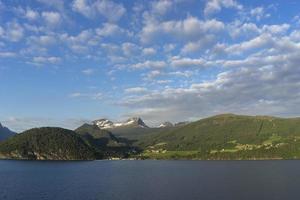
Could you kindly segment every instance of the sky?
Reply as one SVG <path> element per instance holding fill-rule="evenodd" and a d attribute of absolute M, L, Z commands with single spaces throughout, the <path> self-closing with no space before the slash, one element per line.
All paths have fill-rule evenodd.
<path fill-rule="evenodd" d="M 154 0 L 121 1 L 97 0 L 30 0 L 26 1 L 14 0 L 0 0 L 0 122 L 15 131 L 22 131 L 32 127 L 47 126 L 58 126 L 73 129 L 85 122 L 101 118 L 107 118 L 114 121 L 124 120 L 134 116 L 141 117 L 148 125 L 155 126 L 164 121 L 178 122 L 183 121 L 191 121 L 222 113 L 230 113 L 256 115 L 271 115 L 285 117 L 300 116 L 300 0 L 250 0 Z"/>

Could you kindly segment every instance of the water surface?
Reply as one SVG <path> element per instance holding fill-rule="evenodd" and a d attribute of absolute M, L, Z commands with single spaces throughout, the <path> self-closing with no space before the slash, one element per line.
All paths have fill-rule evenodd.
<path fill-rule="evenodd" d="M 95 200 L 99 199 L 106 200 L 153 200 L 157 199 L 166 200 L 175 200 L 179 199 L 188 200 L 228 200 L 241 199 L 245 200 L 288 199 L 299 199 L 300 195 L 300 161 L 154 161 L 150 160 L 142 161 L 98 161 L 76 162 L 20 161 L 6 161 L 2 160 L 0 163 L 0 199 L 37 200 L 56 200 L 60 199 L 69 200 Z"/>

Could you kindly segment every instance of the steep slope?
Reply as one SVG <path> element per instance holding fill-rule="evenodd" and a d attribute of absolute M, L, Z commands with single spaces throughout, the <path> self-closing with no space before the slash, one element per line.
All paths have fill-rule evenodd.
<path fill-rule="evenodd" d="M 85 138 L 89 140 L 88 141 L 97 145 L 99 146 L 97 147 L 101 147 L 105 148 L 107 146 L 118 146 L 120 145 L 119 141 L 110 131 L 102 129 L 100 129 L 97 125 L 83 124 L 83 125 L 79 127 L 74 131 L 77 133 L 81 135 Z M 93 140 L 90 140 L 90 138 L 93 138 Z"/>
<path fill-rule="evenodd" d="M 94 149 L 89 146 L 79 135 L 74 132 L 70 130 L 59 128 L 54 128 L 47 127 L 43 128 L 37 128 L 31 129 L 20 134 L 16 135 L 9 139 L 0 143 L 0 158 L 17 159 L 57 160 L 90 160 L 95 159 L 101 157 L 101 155 L 96 155 Z"/>
<path fill-rule="evenodd" d="M 126 157 L 130 152 L 132 148 L 128 145 L 127 140 L 121 140 L 115 136 L 109 131 L 108 130 L 100 129 L 97 125 L 93 124 L 83 124 L 83 125 L 76 129 L 75 132 L 82 136 L 86 142 L 94 148 L 94 149 L 99 150 L 104 154 L 104 157 Z"/>
<path fill-rule="evenodd" d="M 287 119 L 264 116 L 244 116 L 229 114 L 224 114 L 200 120 L 178 128 L 168 131 L 161 132 L 141 139 L 137 144 L 141 147 L 147 150 L 151 150 L 156 149 L 172 151 L 198 151 L 200 157 L 213 158 L 238 158 L 245 157 L 249 158 L 268 157 L 289 158 L 300 157 L 300 118 L 293 118 Z"/>
<path fill-rule="evenodd" d="M 6 140 L 6 139 L 15 135 L 17 133 L 15 133 L 7 128 L 3 126 L 2 125 L 0 122 L 0 141 Z"/>

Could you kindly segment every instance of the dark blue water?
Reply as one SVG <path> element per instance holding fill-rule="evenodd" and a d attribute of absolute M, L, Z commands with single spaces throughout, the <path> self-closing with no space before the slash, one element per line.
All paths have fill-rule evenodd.
<path fill-rule="evenodd" d="M 232 200 L 238 199 L 247 200 L 265 200 L 300 199 L 300 161 L 152 161 L 100 161 L 78 162 L 56 162 L 22 161 L 0 161 L 0 199 L 37 200 L 55 200 L 59 199 L 70 200 L 116 200 L 153 200 L 157 199 L 166 200 L 174 200 L 178 199 L 187 200 Z"/>

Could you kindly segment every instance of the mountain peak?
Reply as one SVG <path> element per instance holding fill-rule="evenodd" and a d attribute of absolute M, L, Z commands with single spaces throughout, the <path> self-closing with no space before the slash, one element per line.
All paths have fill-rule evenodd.
<path fill-rule="evenodd" d="M 114 123 L 111 121 L 107 119 L 103 118 L 101 119 L 100 119 L 93 121 L 93 124 L 97 125 L 100 129 L 106 129 L 114 127 Z"/>
<path fill-rule="evenodd" d="M 14 135 L 15 135 L 15 133 L 7 128 L 8 127 L 3 126 L 0 122 L 0 141 L 4 140 Z"/>
<path fill-rule="evenodd" d="M 93 124 L 98 126 L 101 129 L 110 129 L 120 127 L 135 127 L 148 128 L 148 127 L 140 117 L 133 117 L 128 119 L 124 122 L 119 122 L 115 123 L 107 119 L 101 119 L 93 121 Z"/>
<path fill-rule="evenodd" d="M 116 123 L 115 126 L 130 126 L 137 127 L 148 128 L 148 127 L 140 117 L 133 117 L 128 119 L 123 123 Z"/>

